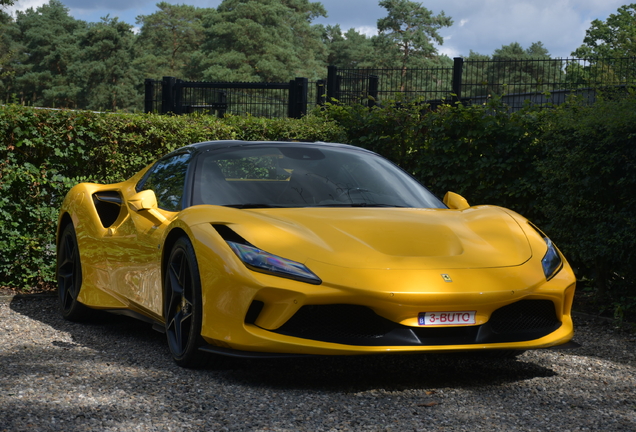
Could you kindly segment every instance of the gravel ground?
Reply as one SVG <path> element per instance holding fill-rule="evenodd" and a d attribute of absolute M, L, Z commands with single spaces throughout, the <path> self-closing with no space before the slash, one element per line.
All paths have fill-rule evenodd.
<path fill-rule="evenodd" d="M 387 356 L 235 361 L 219 369 L 187 370 L 172 364 L 163 335 L 153 331 L 150 326 L 125 317 L 99 316 L 85 325 L 66 322 L 58 316 L 54 296 L 34 296 L 0 297 L 0 431 L 222 431 L 226 430 L 293 431 L 387 430 L 392 431 L 474 431 L 478 430 L 531 431 L 636 431 L 636 337 L 614 329 L 610 323 L 578 316 L 576 340 L 584 346 L 574 350 L 550 350 L 527 352 L 515 360 L 472 359 L 448 356 Z"/>

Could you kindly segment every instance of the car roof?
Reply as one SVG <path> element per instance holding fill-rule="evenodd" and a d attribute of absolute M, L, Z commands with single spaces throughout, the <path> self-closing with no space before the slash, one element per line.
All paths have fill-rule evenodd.
<path fill-rule="evenodd" d="M 317 142 L 299 141 L 256 141 L 234 140 L 219 140 L 217 141 L 213 141 L 201 142 L 188 145 L 176 150 L 171 153 L 180 152 L 190 149 L 199 152 L 222 149 L 246 147 L 258 147 L 294 145 L 306 145 L 314 147 L 326 147 L 347 149 L 355 151 L 361 151 L 369 153 L 374 153 L 370 151 L 359 147 L 338 143 L 332 143 L 316 141 Z"/>

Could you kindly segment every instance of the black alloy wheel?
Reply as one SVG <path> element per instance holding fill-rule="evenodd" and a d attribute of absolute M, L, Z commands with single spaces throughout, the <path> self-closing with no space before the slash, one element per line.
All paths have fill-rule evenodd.
<path fill-rule="evenodd" d="M 58 295 L 61 314 L 66 319 L 72 321 L 81 321 L 87 317 L 88 308 L 77 300 L 78 298 L 82 283 L 82 272 L 80 254 L 74 227 L 70 222 L 63 229 L 59 241 L 57 255 L 57 269 Z"/>
<path fill-rule="evenodd" d="M 174 360 L 179 366 L 192 368 L 201 366 L 205 363 L 206 357 L 205 353 L 197 349 L 205 343 L 200 335 L 202 321 L 201 288 L 199 272 L 196 258 L 192 244 L 187 237 L 181 237 L 175 243 L 170 253 L 165 272 L 164 281 L 165 296 L 164 301 L 164 309 L 165 325 L 168 344 Z"/>

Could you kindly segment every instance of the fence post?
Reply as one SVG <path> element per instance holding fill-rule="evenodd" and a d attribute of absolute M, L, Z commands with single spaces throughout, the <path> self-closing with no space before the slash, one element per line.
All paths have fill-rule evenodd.
<path fill-rule="evenodd" d="M 332 103 L 338 99 L 339 95 L 338 83 L 337 74 L 337 67 L 332 65 L 328 65 L 327 88 L 327 102 Z"/>
<path fill-rule="evenodd" d="M 294 80 L 290 81 L 289 98 L 288 116 L 292 118 L 300 118 L 307 113 L 308 78 L 300 78 L 298 77 Z"/>
<path fill-rule="evenodd" d="M 326 102 L 326 80 L 316 80 L 316 105 L 320 106 L 324 106 Z"/>
<path fill-rule="evenodd" d="M 155 91 L 155 80 L 151 79 L 145 79 L 145 94 L 144 113 L 151 113 L 154 111 Z"/>
<path fill-rule="evenodd" d="M 298 94 L 297 92 L 298 119 L 307 114 L 308 96 L 308 78 L 298 78 L 297 76 L 296 81 L 297 88 Z"/>
<path fill-rule="evenodd" d="M 288 101 L 288 117 L 291 118 L 296 118 L 295 104 L 296 96 L 296 88 L 294 80 L 290 80 L 289 84 Z"/>
<path fill-rule="evenodd" d="M 452 89 L 453 94 L 452 99 L 453 103 L 461 102 L 462 84 L 462 80 L 463 64 L 464 60 L 460 57 L 455 57 L 453 66 Z"/>
<path fill-rule="evenodd" d="M 379 77 L 376 75 L 369 75 L 369 87 L 368 94 L 369 98 L 368 107 L 371 108 L 376 106 L 378 97 Z"/>
<path fill-rule="evenodd" d="M 180 79 L 176 79 L 174 83 L 173 89 L 173 93 L 174 113 L 180 115 L 185 113 L 183 99 L 183 86 L 181 85 L 184 81 Z"/>
<path fill-rule="evenodd" d="M 220 92 L 219 101 L 221 104 L 227 104 L 227 93 L 226 91 L 222 91 Z M 220 118 L 224 118 L 226 111 L 225 109 L 218 109 L 217 112 L 217 117 Z"/>
<path fill-rule="evenodd" d="M 163 77 L 162 84 L 162 97 L 161 114 L 174 113 L 175 111 L 174 90 L 174 86 L 176 82 L 176 78 L 172 77 Z"/>

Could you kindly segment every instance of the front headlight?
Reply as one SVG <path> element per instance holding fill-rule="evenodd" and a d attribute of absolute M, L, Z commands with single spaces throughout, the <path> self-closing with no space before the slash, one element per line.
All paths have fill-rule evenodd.
<path fill-rule="evenodd" d="M 563 265 L 562 260 L 559 253 L 554 245 L 550 239 L 546 237 L 544 237 L 546 244 L 548 249 L 542 260 L 542 264 L 544 273 L 547 280 L 549 280 L 556 275 Z"/>
<path fill-rule="evenodd" d="M 250 245 L 226 240 L 227 243 L 230 247 L 247 267 L 255 271 L 296 280 L 312 284 L 321 284 L 321 279 L 312 272 L 303 264 L 271 254 Z"/>

